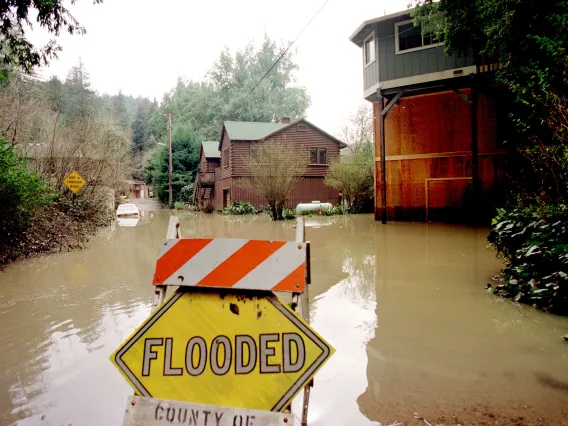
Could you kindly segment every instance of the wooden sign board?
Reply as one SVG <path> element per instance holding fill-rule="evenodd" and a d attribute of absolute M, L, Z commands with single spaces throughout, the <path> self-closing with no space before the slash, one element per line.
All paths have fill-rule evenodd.
<path fill-rule="evenodd" d="M 67 175 L 63 181 L 64 185 L 75 194 L 79 192 L 80 190 L 86 183 L 85 179 L 82 178 L 76 170 L 73 171 Z"/>
<path fill-rule="evenodd" d="M 267 411 L 253 410 L 207 405 L 135 396 L 129 396 L 123 426 L 152 426 L 181 425 L 204 426 L 292 426 L 293 418 L 291 413 L 278 413 Z"/>
<path fill-rule="evenodd" d="M 215 405 L 275 411 L 283 411 L 295 396 L 312 378 L 316 372 L 331 355 L 334 350 L 308 324 L 269 292 L 257 292 L 213 291 L 206 289 L 187 291 L 181 287 L 125 341 L 110 358 L 140 396 Z"/>
<path fill-rule="evenodd" d="M 300 293 L 304 291 L 306 270 L 306 242 L 273 241 L 217 238 L 219 239 L 169 239 L 164 241 L 161 246 L 153 281 L 154 285 L 171 285 L 180 286 L 279 291 Z"/>

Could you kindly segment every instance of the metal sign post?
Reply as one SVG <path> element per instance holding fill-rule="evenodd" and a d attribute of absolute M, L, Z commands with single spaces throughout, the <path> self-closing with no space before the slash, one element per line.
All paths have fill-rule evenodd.
<path fill-rule="evenodd" d="M 309 243 L 305 242 L 303 218 L 297 218 L 296 242 L 205 238 L 181 239 L 177 217 L 170 217 L 166 241 L 161 244 L 153 281 L 155 292 L 151 314 L 113 354 L 111 359 L 140 398 L 130 399 L 131 407 L 138 405 L 145 408 L 128 409 L 124 424 L 157 425 L 186 410 L 206 410 L 202 408 L 181 407 L 177 401 L 214 406 L 218 414 L 237 421 L 236 425 L 253 426 L 251 418 L 262 418 L 262 424 L 274 425 L 288 422 L 291 414 L 270 416 L 287 409 L 300 390 L 304 389 L 302 424 L 306 426 L 310 387 L 314 376 L 335 350 L 309 326 L 308 284 L 310 280 Z M 292 292 L 296 313 L 274 295 L 273 291 Z M 165 301 L 166 289 L 170 284 L 180 287 Z M 127 418 L 133 418 L 135 412 L 142 417 L 127 424 Z M 264 410 L 261 415 L 250 410 Z"/>

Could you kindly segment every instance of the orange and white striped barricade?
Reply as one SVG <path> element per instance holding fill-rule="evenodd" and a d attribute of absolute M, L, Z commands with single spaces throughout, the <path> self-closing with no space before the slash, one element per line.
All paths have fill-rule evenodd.
<path fill-rule="evenodd" d="M 114 353 L 110 358 L 134 389 L 138 398 L 150 398 L 155 400 L 131 399 L 131 405 L 139 404 L 141 408 L 129 408 L 129 417 L 146 416 L 160 399 L 162 408 L 167 406 L 179 413 L 182 408 L 172 402 L 177 401 L 217 408 L 219 415 L 232 416 L 234 410 L 257 410 L 246 419 L 257 417 L 259 409 L 269 425 L 291 420 L 290 414 L 277 413 L 289 409 L 292 399 L 304 388 L 302 424 L 307 424 L 310 385 L 315 374 L 335 350 L 309 326 L 308 285 L 310 280 L 309 243 L 305 242 L 303 218 L 298 218 L 296 226 L 296 241 L 276 241 L 203 238 L 181 239 L 177 219 L 171 217 L 166 240 L 161 243 L 153 281 L 156 288 L 152 313 Z M 273 295 L 274 291 L 292 293 L 295 312 Z M 147 420 L 143 425 L 158 425 L 165 418 L 168 422 L 172 411 L 158 415 L 159 408 L 155 408 L 155 418 Z M 164 301 L 167 286 L 179 286 L 174 294 Z M 200 416 L 208 416 L 206 407 Z M 187 404 L 183 410 L 192 409 Z"/>

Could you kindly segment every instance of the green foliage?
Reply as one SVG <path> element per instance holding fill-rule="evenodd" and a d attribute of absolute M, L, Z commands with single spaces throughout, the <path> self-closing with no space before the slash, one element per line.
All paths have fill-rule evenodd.
<path fill-rule="evenodd" d="M 295 210 L 286 208 L 284 208 L 282 212 L 282 219 L 285 220 L 291 220 L 296 218 L 296 214 Z"/>
<path fill-rule="evenodd" d="M 331 209 L 325 210 L 321 213 L 325 216 L 329 216 L 342 215 L 349 214 L 350 210 L 341 205 L 336 205 L 331 208 Z"/>
<path fill-rule="evenodd" d="M 195 183 L 193 182 L 181 188 L 178 198 L 179 201 L 186 204 L 189 204 L 193 202 L 193 195 L 194 187 Z"/>
<path fill-rule="evenodd" d="M 224 208 L 223 213 L 227 215 L 239 215 L 252 214 L 256 214 L 257 212 L 253 206 L 250 202 L 235 201 L 232 205 Z"/>
<path fill-rule="evenodd" d="M 85 34 L 85 30 L 64 6 L 62 0 L 11 0 L 0 3 L 0 14 L 2 18 L 0 22 L 0 36 L 2 40 L 2 47 L 0 51 L 0 63 L 17 66 L 29 74 L 33 68 L 42 65 L 47 65 L 51 59 L 56 58 L 61 49 L 54 38 L 41 48 L 35 48 L 31 42 L 26 36 L 26 30 L 31 29 L 32 25 L 31 19 L 35 18 L 36 22 L 49 33 L 55 36 L 59 36 L 62 30 L 70 34 Z M 93 0 L 93 3 L 102 3 L 102 0 Z"/>
<path fill-rule="evenodd" d="M 496 287 L 495 293 L 512 298 L 516 301 L 529 303 L 551 311 L 564 314 L 568 313 L 568 208 L 564 205 L 559 206 L 549 206 L 543 209 L 533 206 L 522 209 L 514 209 L 510 211 L 499 209 L 498 214 L 493 220 L 492 230 L 488 237 L 490 243 L 507 262 L 503 274 L 502 283 Z"/>
<path fill-rule="evenodd" d="M 158 138 L 167 131 L 165 124 L 159 117 L 159 113 L 170 112 L 177 113 L 176 123 L 188 123 L 198 132 L 209 140 L 219 140 L 223 120 L 270 122 L 277 121 L 284 115 L 293 119 L 303 116 L 310 103 L 306 89 L 296 84 L 295 73 L 298 69 L 293 54 L 287 54 L 254 91 L 250 93 L 254 86 L 275 62 L 284 48 L 266 36 L 260 46 L 249 44 L 232 55 L 226 47 L 207 75 L 207 80 L 202 82 L 185 82 L 180 79 L 175 88 L 165 95 L 161 107 L 153 115 L 149 127 L 151 134 Z"/>
<path fill-rule="evenodd" d="M 0 140 L 0 206 L 0 240 L 2 244 L 9 246 L 17 243 L 19 237 L 29 228 L 37 211 L 51 203 L 54 197 L 54 192 L 41 178 L 37 173 L 31 172 L 26 168 L 25 160 L 18 157 L 14 150 L 4 140 Z"/>
<path fill-rule="evenodd" d="M 179 201 L 175 201 L 174 204 L 174 208 L 177 209 L 184 209 L 186 206 L 184 202 Z"/>
<path fill-rule="evenodd" d="M 178 200 L 180 196 L 182 188 L 193 183 L 199 166 L 200 142 L 202 138 L 187 124 L 175 125 L 172 135 L 172 177 L 173 199 Z M 160 145 L 158 149 L 154 151 L 149 163 L 145 168 L 142 174 L 146 183 L 153 185 L 157 192 L 158 197 L 162 202 L 167 204 L 169 201 L 169 156 L 167 146 Z M 162 139 L 164 144 L 168 141 L 167 140 Z"/>
<path fill-rule="evenodd" d="M 374 177 L 373 172 L 373 148 L 371 142 L 363 142 L 345 149 L 347 152 L 338 159 L 331 163 L 327 174 L 324 181 L 325 184 L 338 190 L 341 194 L 347 209 L 352 212 L 357 212 L 368 211 L 372 209 L 373 193 L 374 193 L 373 186 Z"/>
<path fill-rule="evenodd" d="M 373 207 L 374 185 L 374 176 L 373 171 L 374 167 L 373 134 L 373 115 L 370 107 L 360 107 L 355 113 L 350 115 L 342 130 L 342 138 L 349 146 L 343 149 L 340 157 L 331 163 L 328 172 L 324 181 L 326 185 L 333 187 L 341 193 L 343 202 L 348 210 L 352 212 L 359 212 L 372 211 Z"/>

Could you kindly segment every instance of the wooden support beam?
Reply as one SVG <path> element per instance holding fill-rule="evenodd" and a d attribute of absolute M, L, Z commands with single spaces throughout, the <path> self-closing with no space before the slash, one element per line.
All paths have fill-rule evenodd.
<path fill-rule="evenodd" d="M 392 107 L 393 106 L 398 103 L 399 100 L 404 93 L 406 89 L 401 89 L 394 97 L 394 98 L 389 101 L 386 107 L 383 108 L 381 112 L 381 117 L 385 116 Z M 384 96 L 383 98 L 383 106 L 384 104 Z"/>
<path fill-rule="evenodd" d="M 473 221 L 477 223 L 479 220 L 478 216 L 479 208 L 478 204 L 480 199 L 479 188 L 478 159 L 478 91 L 477 82 L 474 75 L 472 77 L 471 94 L 470 92 L 471 100 L 471 135 L 472 167 L 472 184 L 473 198 L 472 202 L 473 206 Z"/>
<path fill-rule="evenodd" d="M 452 92 L 453 91 L 464 100 L 468 103 L 471 104 L 473 104 L 473 100 L 471 99 L 457 88 L 452 88 Z"/>
<path fill-rule="evenodd" d="M 381 175 L 381 192 L 382 202 L 381 223 L 385 225 L 387 221 L 386 210 L 387 205 L 386 192 L 386 154 L 385 131 L 385 112 L 387 111 L 384 104 L 384 98 L 381 93 L 379 97 L 380 107 L 381 112 L 380 115 L 380 137 Z M 388 104 L 392 106 L 394 101 L 399 101 L 396 97 Z M 398 96 L 401 92 L 396 96 Z"/>

